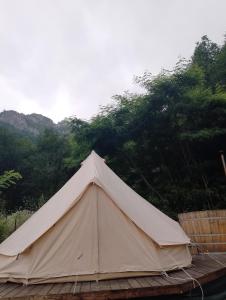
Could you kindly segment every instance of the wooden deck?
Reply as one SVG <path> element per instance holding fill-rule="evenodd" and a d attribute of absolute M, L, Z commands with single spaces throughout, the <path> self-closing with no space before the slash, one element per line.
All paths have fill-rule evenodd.
<path fill-rule="evenodd" d="M 15 298 L 18 300 L 27 299 L 40 300 L 47 299 L 45 300 L 61 299 L 65 300 L 90 299 L 124 299 L 142 297 L 148 297 L 164 295 L 173 295 L 185 293 L 193 289 L 194 287 L 194 282 L 182 271 L 169 272 L 170 277 L 158 276 L 141 277 L 137 278 L 121 279 L 107 280 L 96 282 L 68 283 L 44 284 L 24 286 L 19 284 L 10 283 L 0 284 L 0 299 L 10 299 Z M 193 266 L 185 270 L 192 277 L 198 280 L 201 285 L 208 283 L 226 275 L 226 254 L 210 254 L 211 258 L 207 255 L 198 255 L 193 258 Z"/>

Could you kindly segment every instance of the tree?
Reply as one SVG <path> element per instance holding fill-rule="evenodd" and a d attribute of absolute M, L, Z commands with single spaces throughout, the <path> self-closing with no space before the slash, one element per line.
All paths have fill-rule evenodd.
<path fill-rule="evenodd" d="M 1 199 L 0 208 L 0 217 L 2 213 L 5 212 L 6 208 L 6 202 L 4 198 L 4 193 L 2 193 L 10 187 L 10 186 L 15 185 L 18 180 L 22 179 L 22 177 L 20 173 L 13 170 L 8 170 L 10 171 L 6 171 L 1 175 L 0 176 L 0 195 Z M 3 195 L 3 199 L 2 197 Z"/>
<path fill-rule="evenodd" d="M 16 182 L 22 178 L 21 174 L 18 172 L 13 171 L 15 170 L 9 170 L 11 171 L 6 171 L 1 175 L 0 176 L 0 191 L 1 191 L 10 187 L 11 185 L 16 184 Z"/>
<path fill-rule="evenodd" d="M 225 37 L 225 41 L 223 45 L 220 50 L 220 51 L 216 59 L 216 61 L 214 73 L 215 80 L 218 85 L 219 88 L 225 90 L 226 90 L 226 35 Z"/>
<path fill-rule="evenodd" d="M 30 154 L 26 159 L 23 176 L 26 181 L 26 185 L 23 186 L 26 192 L 22 195 L 24 195 L 24 200 L 29 207 L 37 207 L 40 201 L 43 203 L 59 189 L 64 183 L 68 179 L 68 175 L 66 171 L 64 163 L 64 159 L 68 151 L 68 145 L 65 136 L 61 136 L 60 134 L 53 130 L 46 130 L 37 138 L 34 150 Z"/>
<path fill-rule="evenodd" d="M 213 90 L 211 91 L 215 91 L 215 82 L 214 77 L 215 65 L 217 57 L 220 51 L 220 47 L 215 43 L 209 40 L 209 39 L 206 35 L 201 38 L 201 42 L 198 42 L 195 49 L 193 54 L 192 59 L 193 64 L 196 64 L 203 69 L 205 75 L 206 85 L 207 86 L 208 86 Z"/>

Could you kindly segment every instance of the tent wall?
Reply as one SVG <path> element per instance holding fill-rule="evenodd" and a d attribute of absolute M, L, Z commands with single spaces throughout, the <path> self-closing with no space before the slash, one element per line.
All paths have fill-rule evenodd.
<path fill-rule="evenodd" d="M 191 257 L 186 245 L 175 245 L 160 247 L 145 233 L 135 225 L 127 215 L 119 209 L 113 200 L 100 187 L 95 184 L 90 184 L 86 191 L 70 210 L 52 227 L 24 252 L 17 256 L 8 256 L 0 255 L 0 278 L 3 280 L 7 279 L 12 281 L 33 282 L 55 282 L 77 280 L 84 280 L 134 276 L 140 274 L 149 274 L 186 266 L 191 263 Z"/>

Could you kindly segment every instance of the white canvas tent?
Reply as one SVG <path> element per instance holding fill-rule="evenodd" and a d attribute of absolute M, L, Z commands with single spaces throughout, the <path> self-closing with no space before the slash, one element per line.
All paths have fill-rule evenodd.
<path fill-rule="evenodd" d="M 29 219 L 0 245 L 0 280 L 28 283 L 77 281 L 135 276 L 171 270 L 175 268 L 185 267 L 191 264 L 191 258 L 188 248 L 189 239 L 182 230 L 179 224 L 161 212 L 145 200 L 124 183 L 106 164 L 104 160 L 93 151 L 83 163 L 81 167 L 75 175 L 44 205 Z"/>

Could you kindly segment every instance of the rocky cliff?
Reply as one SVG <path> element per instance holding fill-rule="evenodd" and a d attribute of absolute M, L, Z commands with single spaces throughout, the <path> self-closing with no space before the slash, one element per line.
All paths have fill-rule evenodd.
<path fill-rule="evenodd" d="M 65 127 L 65 122 L 62 121 L 57 124 L 54 123 L 51 119 L 40 114 L 33 113 L 31 114 L 27 114 L 19 113 L 13 110 L 6 110 L 0 113 L 0 126 L 10 127 L 25 133 L 30 134 L 36 136 L 38 135 L 46 129 L 53 129 L 64 132 L 68 130 Z"/>

